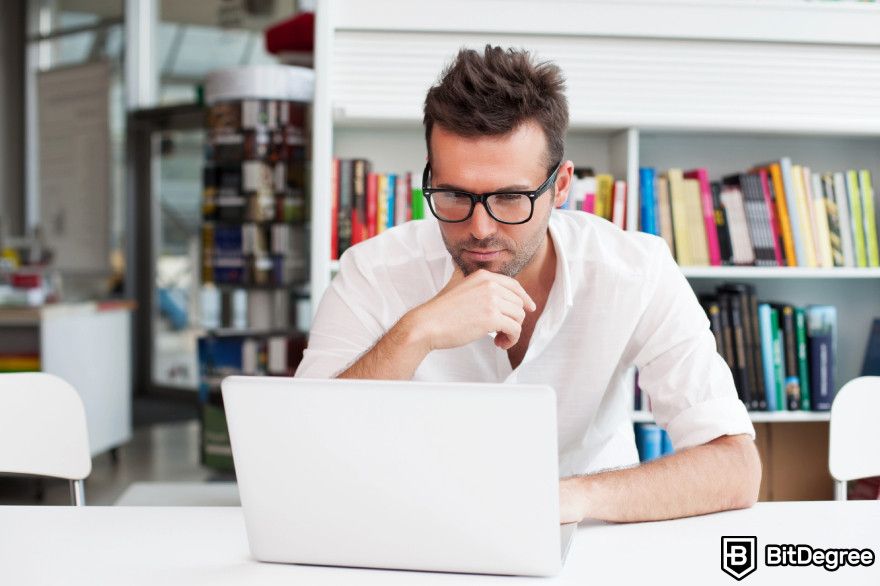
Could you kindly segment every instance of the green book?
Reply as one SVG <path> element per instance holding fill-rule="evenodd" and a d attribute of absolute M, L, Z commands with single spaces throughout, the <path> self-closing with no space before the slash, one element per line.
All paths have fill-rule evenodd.
<path fill-rule="evenodd" d="M 424 200 L 423 192 L 421 188 L 412 188 L 412 214 L 411 218 L 414 220 L 419 220 L 425 218 L 424 205 L 425 201 Z"/>
<path fill-rule="evenodd" d="M 809 383 L 810 377 L 808 359 L 807 337 L 806 326 L 806 314 L 803 308 L 797 307 L 795 310 L 795 321 L 797 350 L 798 370 L 800 382 L 800 409 L 806 411 L 810 411 L 810 396 Z"/>
<path fill-rule="evenodd" d="M 871 179 L 870 172 L 866 170 L 862 170 L 858 173 L 860 193 L 862 197 L 865 235 L 868 266 L 873 267 L 880 267 L 880 252 L 878 248 L 874 200 L 874 194 Z"/>
<path fill-rule="evenodd" d="M 855 253 L 856 267 L 868 267 L 865 241 L 864 218 L 863 213 L 857 173 L 853 170 L 846 171 L 846 187 L 848 194 L 850 209 L 850 215 Z"/>
<path fill-rule="evenodd" d="M 777 398 L 776 402 L 777 410 L 782 411 L 786 410 L 785 381 L 783 343 L 782 333 L 779 321 L 779 312 L 777 308 L 771 307 L 771 312 L 770 319 L 772 332 L 773 354 L 773 361 L 774 373 L 776 382 L 775 386 Z"/>

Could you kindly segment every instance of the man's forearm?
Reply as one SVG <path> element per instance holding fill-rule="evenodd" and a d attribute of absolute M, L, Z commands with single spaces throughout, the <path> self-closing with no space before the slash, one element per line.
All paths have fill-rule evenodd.
<path fill-rule="evenodd" d="M 418 367 L 429 352 L 426 342 L 412 316 L 408 313 L 392 327 L 375 345 L 344 371 L 336 377 L 339 378 L 389 380 L 410 380 Z"/>
<path fill-rule="evenodd" d="M 705 444 L 632 468 L 605 472 L 564 480 L 561 485 L 562 503 L 569 503 L 579 517 L 621 522 L 659 520 L 691 516 L 724 510 L 750 507 L 757 499 L 761 477 L 761 464 L 754 442 L 747 436 L 723 436 Z"/>

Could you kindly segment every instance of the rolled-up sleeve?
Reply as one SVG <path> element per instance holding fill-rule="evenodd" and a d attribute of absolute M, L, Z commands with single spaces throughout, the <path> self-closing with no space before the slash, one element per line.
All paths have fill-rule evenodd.
<path fill-rule="evenodd" d="M 738 397 L 730 369 L 718 351 L 708 320 L 693 291 L 671 256 L 667 246 L 657 246 L 655 270 L 645 289 L 645 306 L 632 338 L 636 354 L 634 361 L 639 371 L 639 385 L 648 394 L 656 422 L 667 431 L 674 447 L 680 449 L 702 444 L 724 435 L 748 434 L 754 438 L 754 428 L 744 405 Z"/>
<path fill-rule="evenodd" d="M 308 345 L 294 376 L 304 378 L 333 378 L 343 371 L 374 345 L 385 332 L 377 316 L 381 314 L 382 299 L 377 287 L 360 268 L 350 251 L 346 251 L 340 260 L 340 269 L 321 299 L 310 329 Z"/>

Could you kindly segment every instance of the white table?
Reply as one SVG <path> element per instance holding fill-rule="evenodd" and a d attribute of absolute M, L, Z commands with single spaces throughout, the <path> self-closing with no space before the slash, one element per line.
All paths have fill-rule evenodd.
<path fill-rule="evenodd" d="M 844 567 L 833 573 L 814 567 L 765 567 L 763 549 L 765 543 L 800 543 L 825 547 L 869 547 L 880 555 L 880 501 L 846 502 L 760 503 L 751 509 L 666 522 L 618 525 L 590 522 L 581 525 L 563 574 L 551 580 L 543 579 L 336 568 L 259 563 L 250 559 L 241 509 L 233 507 L 192 508 L 188 507 L 0 507 L 0 584 L 105 584 L 148 585 L 305 584 L 313 585 L 368 584 L 546 584 L 736 584 L 734 580 L 720 571 L 720 538 L 724 535 L 757 535 L 759 548 L 759 568 L 741 582 L 748 585 L 811 584 L 880 585 L 880 559 L 872 567 Z"/>

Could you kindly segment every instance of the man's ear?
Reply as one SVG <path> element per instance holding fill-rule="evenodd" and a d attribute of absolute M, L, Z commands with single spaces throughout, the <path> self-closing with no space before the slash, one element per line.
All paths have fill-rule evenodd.
<path fill-rule="evenodd" d="M 567 160 L 560 166 L 555 183 L 555 195 L 553 208 L 557 208 L 563 205 L 569 196 L 573 178 L 573 172 L 574 166 L 572 161 Z"/>

